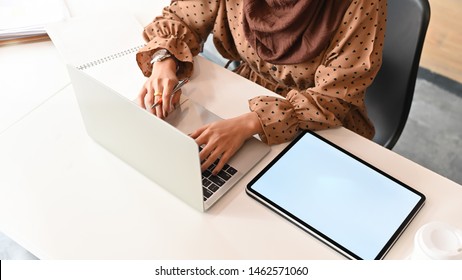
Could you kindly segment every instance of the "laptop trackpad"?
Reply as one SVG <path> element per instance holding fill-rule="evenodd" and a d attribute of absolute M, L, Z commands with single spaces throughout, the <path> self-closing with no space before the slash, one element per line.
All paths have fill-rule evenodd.
<path fill-rule="evenodd" d="M 193 132 L 204 125 L 221 119 L 201 105 L 182 95 L 180 102 L 180 106 L 167 116 L 168 117 L 164 120 L 181 131 L 186 134 L 189 134 Z"/>

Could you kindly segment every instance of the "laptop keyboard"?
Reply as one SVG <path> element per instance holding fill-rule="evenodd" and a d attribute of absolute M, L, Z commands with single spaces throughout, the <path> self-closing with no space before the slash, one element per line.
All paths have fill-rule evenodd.
<path fill-rule="evenodd" d="M 209 168 L 202 173 L 203 196 L 205 202 L 209 198 L 225 184 L 230 178 L 237 173 L 237 170 L 228 164 L 227 163 L 217 175 L 213 175 L 211 171 L 214 169 L 218 161 L 212 164 Z"/>

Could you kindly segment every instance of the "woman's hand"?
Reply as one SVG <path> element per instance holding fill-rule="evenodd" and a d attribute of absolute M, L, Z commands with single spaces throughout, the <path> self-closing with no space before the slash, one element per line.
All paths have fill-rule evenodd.
<path fill-rule="evenodd" d="M 174 109 L 175 105 L 179 103 L 181 91 L 172 96 L 173 89 L 178 82 L 178 79 L 176 75 L 176 61 L 172 58 L 168 58 L 164 60 L 154 63 L 151 76 L 148 79 L 143 86 L 137 98 L 138 105 L 161 118 L 165 118 Z M 159 101 L 162 97 L 162 103 L 158 106 L 151 109 L 152 105 Z"/>
<path fill-rule="evenodd" d="M 200 146 L 204 145 L 202 150 L 200 153 L 200 159 L 202 163 L 202 171 L 208 168 L 216 159 L 221 158 L 212 173 L 217 174 L 229 160 L 239 149 L 246 140 L 254 135 L 263 131 L 258 117 L 256 113 L 250 112 L 235 118 L 219 121 L 203 126 L 190 135 L 196 142 Z"/>

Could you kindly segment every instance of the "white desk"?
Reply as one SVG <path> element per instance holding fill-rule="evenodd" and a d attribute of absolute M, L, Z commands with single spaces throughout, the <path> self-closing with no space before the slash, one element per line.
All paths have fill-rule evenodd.
<path fill-rule="evenodd" d="M 343 259 L 339 254 L 247 196 L 244 191 L 245 184 L 272 158 L 285 146 L 274 146 L 271 153 L 233 189 L 206 214 L 199 213 L 183 203 L 95 144 L 85 133 L 71 87 L 59 88 L 69 82 L 62 63 L 44 67 L 42 98 L 37 104 L 46 101 L 0 135 L 0 230 L 42 259 Z M 392 259 L 406 258 L 412 248 L 412 240 L 417 229 L 425 223 L 436 220 L 444 221 L 462 228 L 462 222 L 458 213 L 462 212 L 462 187 L 345 129 L 322 131 L 322 135 L 427 195 L 427 203 L 386 257 Z M 199 60 L 196 78 L 184 89 L 190 91 L 193 97 L 223 117 L 228 117 L 247 110 L 245 93 L 251 96 L 268 93 L 251 83 L 206 61 Z M 56 59 L 56 52 L 50 42 L 42 42 L 42 53 Z M 1 50 L 18 54 L 27 45 L 10 47 Z M 25 94 L 30 94 L 33 84 L 22 84 Z M 229 98 L 227 91 L 242 94 L 242 98 Z M 36 60 L 32 52 L 29 59 L 38 65 L 41 58 Z M 16 81 L 23 79 L 19 72 L 13 75 Z M 193 89 L 202 88 L 206 95 Z M 10 91 L 17 92 L 13 82 Z M 226 98 L 216 98 L 219 92 Z"/>
<path fill-rule="evenodd" d="M 0 105 L 0 132 L 4 130 L 60 89 L 70 82 L 64 66 L 58 54 L 51 41 L 44 41 L 24 44 L 0 46 L 0 96 L 1 100 Z"/>
<path fill-rule="evenodd" d="M 0 135 L 0 229 L 40 258 L 65 259 L 133 259 L 193 259 L 197 258 L 210 259 L 334 259 L 342 257 L 329 248 L 251 199 L 244 192 L 245 185 L 284 145 L 274 146 L 270 155 L 244 178 L 238 186 L 206 214 L 199 213 L 177 199 L 95 144 L 85 133 L 71 87 L 66 87 L 15 125 Z M 324 136 L 393 175 L 427 195 L 429 201 L 390 252 L 388 258 L 405 258 L 412 248 L 412 239 L 417 228 L 429 221 L 440 220 L 462 227 L 458 214 L 461 210 L 462 190 L 460 186 L 381 147 L 343 128 L 321 132 Z M 205 60 L 200 60 L 196 78 L 184 89 L 193 92 L 196 86 L 211 94 L 233 92 L 242 92 L 242 86 L 249 87 L 253 95 L 258 95 L 257 86 Z M 226 108 L 237 108 L 236 113 L 245 110 L 245 99 L 216 99 L 209 95 L 203 102 L 212 110 L 219 111 L 219 107 Z M 223 111 L 222 116 L 226 116 L 231 111 Z"/>

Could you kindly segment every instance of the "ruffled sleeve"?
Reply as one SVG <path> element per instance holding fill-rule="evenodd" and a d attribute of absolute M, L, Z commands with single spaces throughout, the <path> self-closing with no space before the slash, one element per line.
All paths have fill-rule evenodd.
<path fill-rule="evenodd" d="M 180 65 L 177 75 L 181 79 L 188 77 L 192 74 L 193 66 L 193 57 L 197 55 L 201 50 L 203 43 L 211 31 L 215 22 L 220 1 L 189 1 L 175 1 L 169 6 L 164 8 L 161 16 L 156 17 L 153 22 L 147 25 L 144 30 L 143 35 L 148 44 L 137 53 L 136 59 L 139 66 L 145 76 L 150 77 L 152 69 L 151 59 L 154 52 L 161 48 L 166 49 L 177 59 Z"/>

